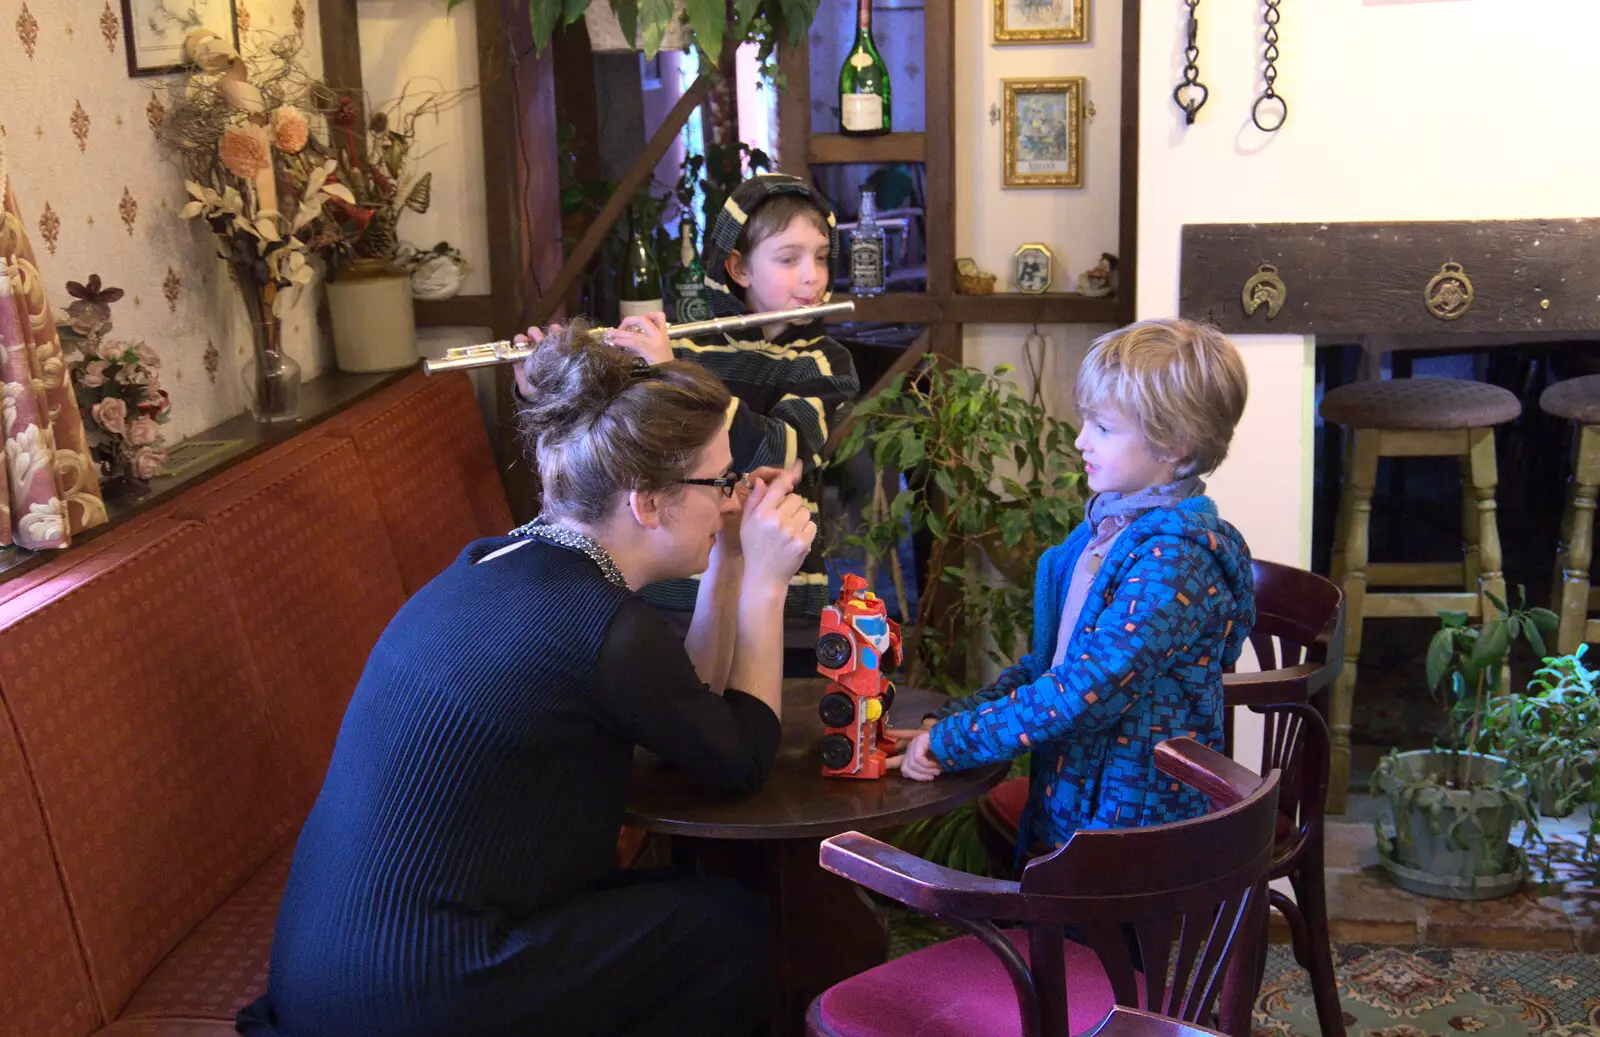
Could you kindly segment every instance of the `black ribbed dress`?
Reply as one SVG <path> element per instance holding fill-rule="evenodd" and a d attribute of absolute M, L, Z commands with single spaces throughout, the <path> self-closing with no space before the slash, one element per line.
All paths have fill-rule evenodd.
<path fill-rule="evenodd" d="M 268 993 L 239 1014 L 240 1032 L 288 1037 L 463 1037 L 467 1035 L 744 1034 L 763 1012 L 765 908 L 748 891 L 717 879 L 618 872 L 613 859 L 637 743 L 726 790 L 755 790 L 769 773 L 779 738 L 779 721 L 765 703 L 735 690 L 717 696 L 700 681 L 680 641 L 638 596 L 607 581 L 593 561 L 578 551 L 534 539 L 481 565 L 476 561 L 516 540 L 495 538 L 477 542 L 404 605 L 376 644 L 344 718 L 324 785 L 299 838 L 273 944 Z"/>

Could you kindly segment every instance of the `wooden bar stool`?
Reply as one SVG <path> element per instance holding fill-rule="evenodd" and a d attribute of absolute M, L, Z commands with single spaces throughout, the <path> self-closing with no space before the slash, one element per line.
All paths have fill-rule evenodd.
<path fill-rule="evenodd" d="M 1326 393 L 1319 411 L 1324 420 L 1344 426 L 1348 438 L 1347 463 L 1335 533 L 1330 577 L 1344 588 L 1347 613 L 1343 668 L 1334 686 L 1331 705 L 1332 743 L 1328 811 L 1344 812 L 1349 784 L 1351 711 L 1365 618 L 1431 617 L 1441 610 L 1461 611 L 1475 617 L 1494 612 L 1485 595 L 1492 593 L 1504 599 L 1505 587 L 1495 505 L 1497 477 L 1494 428 L 1521 415 L 1518 397 L 1499 387 L 1467 380 L 1415 378 L 1351 383 Z M 1379 457 L 1456 456 L 1462 467 L 1463 562 L 1457 563 L 1369 563 L 1369 523 Z M 1411 588 L 1457 586 L 1460 591 L 1423 593 L 1413 590 L 1369 593 L 1368 585 Z"/>
<path fill-rule="evenodd" d="M 1597 487 L 1600 483 L 1600 375 L 1588 375 L 1558 382 L 1545 389 L 1539 401 L 1543 412 L 1575 423 L 1571 474 L 1555 559 L 1551 606 L 1560 615 L 1556 649 L 1563 654 L 1574 652 L 1581 643 L 1600 640 L 1600 622 L 1589 618 L 1592 606 L 1590 576 Z"/>

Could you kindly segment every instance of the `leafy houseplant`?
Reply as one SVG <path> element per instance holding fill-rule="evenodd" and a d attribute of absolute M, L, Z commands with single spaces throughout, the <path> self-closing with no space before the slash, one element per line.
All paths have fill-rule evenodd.
<path fill-rule="evenodd" d="M 1505 757 L 1516 771 L 1526 776 L 1539 797 L 1540 813 L 1549 817 L 1565 817 L 1581 804 L 1590 805 L 1591 822 L 1582 858 L 1592 862 L 1600 826 L 1600 736 L 1600 671 L 1590 670 L 1583 661 L 1587 646 L 1581 644 L 1573 654 L 1546 659 L 1529 683 L 1525 694 L 1500 696 L 1489 703 L 1480 747 Z"/>
<path fill-rule="evenodd" d="M 755 41 L 761 45 L 760 60 L 764 63 L 770 58 L 780 34 L 791 40 L 803 38 L 813 19 L 820 0 L 712 0 L 604 0 L 526 0 L 535 47 L 542 52 L 557 28 L 570 25 L 583 17 L 591 4 L 607 2 L 616 16 L 624 39 L 639 41 L 647 58 L 655 56 L 678 19 L 686 18 L 693 40 L 714 66 L 718 64 L 726 40 Z M 447 11 L 467 0 L 446 0 Z"/>
<path fill-rule="evenodd" d="M 1510 845 L 1511 830 L 1518 820 L 1525 822 L 1523 846 L 1538 838 L 1537 823 L 1528 801 L 1528 779 L 1504 758 L 1481 751 L 1496 742 L 1501 714 L 1490 708 L 1507 683 L 1509 654 L 1517 640 L 1528 644 L 1539 657 L 1544 651 L 1542 633 L 1555 629 L 1556 615 L 1544 609 L 1508 609 L 1504 600 L 1488 595 L 1499 616 L 1472 626 L 1464 613 L 1441 612 L 1441 627 L 1430 643 L 1426 661 L 1427 685 L 1446 710 L 1443 737 L 1435 749 L 1391 754 L 1379 762 L 1372 779 L 1373 794 L 1380 802 L 1375 824 L 1381 864 L 1399 886 L 1426 895 L 1463 899 L 1508 895 L 1520 886 L 1526 872 L 1521 852 Z"/>
<path fill-rule="evenodd" d="M 915 621 L 906 639 L 907 683 L 949 692 L 970 690 L 968 682 L 948 672 L 961 630 L 988 632 L 985 654 L 998 665 L 1009 665 L 1027 646 L 1032 633 L 1032 592 L 1039 547 L 1058 544 L 1084 516 L 1081 462 L 1072 446 L 1076 433 L 1003 377 L 1013 369 L 1003 364 L 991 372 L 931 363 L 914 377 L 901 376 L 889 388 L 857 406 L 834 463 L 841 463 L 868 449 L 876 469 L 903 473 L 904 486 L 886 505 L 871 512 L 850 542 L 897 571 L 896 549 L 907 532 L 931 534 L 932 544 Z M 979 552 L 1001 557 L 1006 581 L 985 580 L 971 564 Z M 911 614 L 901 593 L 900 616 Z"/>

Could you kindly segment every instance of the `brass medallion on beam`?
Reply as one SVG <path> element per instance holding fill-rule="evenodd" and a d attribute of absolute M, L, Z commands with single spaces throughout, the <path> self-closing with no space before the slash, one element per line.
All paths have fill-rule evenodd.
<path fill-rule="evenodd" d="M 1270 320 L 1277 317 L 1287 299 L 1287 288 L 1274 265 L 1263 263 L 1246 282 L 1242 291 L 1242 304 L 1246 317 L 1251 316 L 1264 305 L 1266 309 L 1266 318 Z"/>
<path fill-rule="evenodd" d="M 1425 303 L 1430 314 L 1441 320 L 1454 320 L 1465 314 L 1472 305 L 1475 295 L 1472 283 L 1460 263 L 1446 261 L 1428 283 L 1424 293 Z"/>

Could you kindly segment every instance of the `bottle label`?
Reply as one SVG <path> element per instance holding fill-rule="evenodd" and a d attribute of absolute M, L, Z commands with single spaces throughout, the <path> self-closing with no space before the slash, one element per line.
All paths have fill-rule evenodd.
<path fill-rule="evenodd" d="M 876 240 L 858 239 L 852 243 L 851 256 L 851 274 L 853 286 L 858 289 L 865 288 L 874 289 L 883 287 L 884 273 L 882 243 Z"/>
<path fill-rule="evenodd" d="M 881 96 L 873 94 L 842 94 L 841 99 L 841 124 L 845 130 L 864 131 L 881 129 L 883 124 L 883 100 Z"/>
<path fill-rule="evenodd" d="M 619 300 L 620 316 L 624 318 L 646 315 L 653 312 L 664 312 L 663 301 L 659 298 L 654 299 L 637 301 Z"/>
<path fill-rule="evenodd" d="M 690 283 L 678 286 L 674 319 L 674 323 L 685 323 L 703 321 L 710 318 L 709 304 L 705 297 L 703 285 Z"/>
<path fill-rule="evenodd" d="M 864 51 L 857 51 L 848 58 L 848 63 L 853 67 L 860 69 L 871 67 L 873 60 L 871 56 Z"/>

